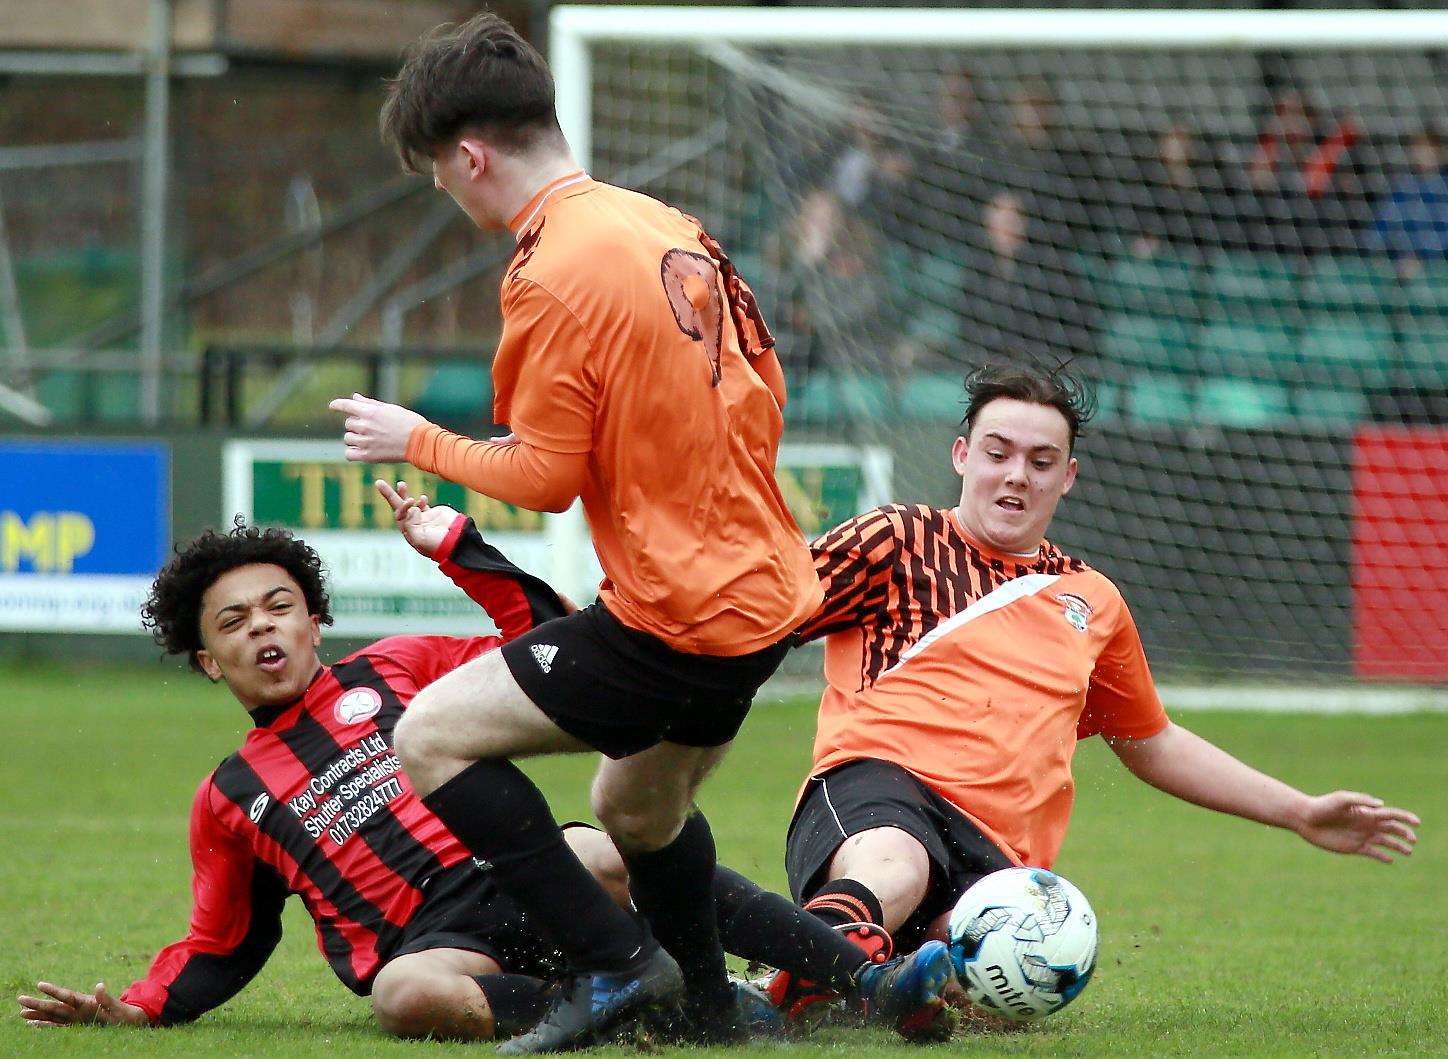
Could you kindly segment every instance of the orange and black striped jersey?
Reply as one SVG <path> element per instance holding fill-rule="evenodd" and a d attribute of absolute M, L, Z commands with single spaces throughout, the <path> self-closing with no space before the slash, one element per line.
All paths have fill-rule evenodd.
<path fill-rule="evenodd" d="M 893 504 L 858 516 L 820 537 L 811 547 L 825 595 L 823 607 L 795 633 L 800 641 L 826 637 L 826 688 L 820 709 L 812 776 L 852 760 L 871 758 L 897 763 L 956 806 L 1019 863 L 1050 866 L 1061 846 L 1074 795 L 1070 766 L 1077 740 L 1094 734 L 1141 739 L 1161 732 L 1167 723 L 1135 625 L 1118 589 L 1104 576 L 1045 541 L 1032 557 L 997 553 L 966 535 L 953 510 Z"/>

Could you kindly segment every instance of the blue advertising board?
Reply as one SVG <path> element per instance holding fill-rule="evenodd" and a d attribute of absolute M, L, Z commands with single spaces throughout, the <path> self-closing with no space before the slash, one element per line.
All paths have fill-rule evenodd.
<path fill-rule="evenodd" d="M 166 557 L 170 539 L 170 460 L 167 445 L 151 442 L 9 439 L 0 441 L 0 630 L 140 631 L 138 609 L 155 574 Z"/>

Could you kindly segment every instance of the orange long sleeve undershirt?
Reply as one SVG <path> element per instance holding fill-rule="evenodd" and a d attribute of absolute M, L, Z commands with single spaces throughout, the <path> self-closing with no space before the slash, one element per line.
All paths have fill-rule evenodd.
<path fill-rule="evenodd" d="M 429 423 L 416 427 L 409 438 L 405 459 L 418 469 L 442 477 L 487 496 L 531 510 L 561 512 L 566 510 L 580 494 L 587 472 L 587 453 L 557 453 L 515 439 L 504 442 L 472 439 Z"/>

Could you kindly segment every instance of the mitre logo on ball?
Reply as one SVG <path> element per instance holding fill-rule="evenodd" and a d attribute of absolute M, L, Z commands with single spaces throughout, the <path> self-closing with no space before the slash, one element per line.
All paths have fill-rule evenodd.
<path fill-rule="evenodd" d="M 382 704 L 381 696 L 375 689 L 368 687 L 361 687 L 350 690 L 337 701 L 335 708 L 335 714 L 338 721 L 343 724 L 355 724 L 372 718 L 380 711 Z"/>

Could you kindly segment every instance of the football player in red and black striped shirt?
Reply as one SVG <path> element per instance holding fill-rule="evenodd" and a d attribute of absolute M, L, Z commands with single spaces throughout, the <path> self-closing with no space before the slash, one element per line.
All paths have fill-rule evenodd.
<path fill-rule="evenodd" d="M 179 552 L 158 576 L 143 614 L 167 652 L 187 654 L 193 667 L 229 687 L 256 724 L 241 747 L 201 781 L 190 818 L 194 905 L 188 935 L 156 956 L 147 976 L 116 999 L 98 986 L 94 997 L 42 985 L 49 998 L 21 998 L 25 1014 L 72 1022 L 68 1015 L 151 1024 L 184 1023 L 231 998 L 262 968 L 280 938 L 282 904 L 291 893 L 300 896 L 316 924 L 318 945 L 335 973 L 354 993 L 371 994 L 381 1026 L 392 1032 L 486 1037 L 495 1027 L 484 993 L 469 977 L 507 969 L 537 976 L 550 971 L 546 953 L 492 902 L 486 875 L 444 825 L 417 799 L 392 750 L 392 730 L 412 696 L 438 676 L 567 609 L 548 585 L 518 569 L 483 541 L 470 520 L 409 500 L 403 485 L 392 495 L 404 534 L 492 617 L 502 636 L 394 636 L 328 666 L 317 657 L 322 625 L 332 622 L 319 556 L 285 531 L 238 526 L 230 533 L 207 532 Z"/>
<path fill-rule="evenodd" d="M 392 729 L 416 692 L 444 673 L 571 608 L 546 583 L 521 571 L 484 542 L 471 520 L 379 482 L 405 537 L 491 615 L 501 637 L 395 636 L 380 641 L 330 666 L 318 659 L 322 625 L 332 621 L 319 556 L 285 531 L 238 526 L 226 535 L 208 531 L 178 553 L 157 578 L 144 612 L 160 643 L 214 680 L 223 680 L 256 722 L 242 746 L 200 783 L 190 823 L 194 904 L 188 936 L 158 953 L 146 977 L 115 998 L 100 984 L 91 995 L 40 982 L 41 997 L 20 996 L 22 1018 L 42 1026 L 88 1021 L 155 1025 L 187 1022 L 233 997 L 262 968 L 280 938 L 282 905 L 291 893 L 300 896 L 316 924 L 319 947 L 338 977 L 355 993 L 371 996 L 381 1028 L 398 1035 L 479 1038 L 523 1032 L 548 1006 L 546 981 L 564 974 L 561 958 L 439 819 L 417 798 L 392 749 Z M 864 994 L 895 1017 L 932 998 L 910 994 L 910 957 L 880 969 L 849 941 L 784 900 L 721 866 L 714 881 L 722 935 L 733 952 L 757 962 L 789 965 L 846 993 Z M 580 825 L 565 832 L 569 845 L 625 906 L 628 876 L 605 834 Z"/>

